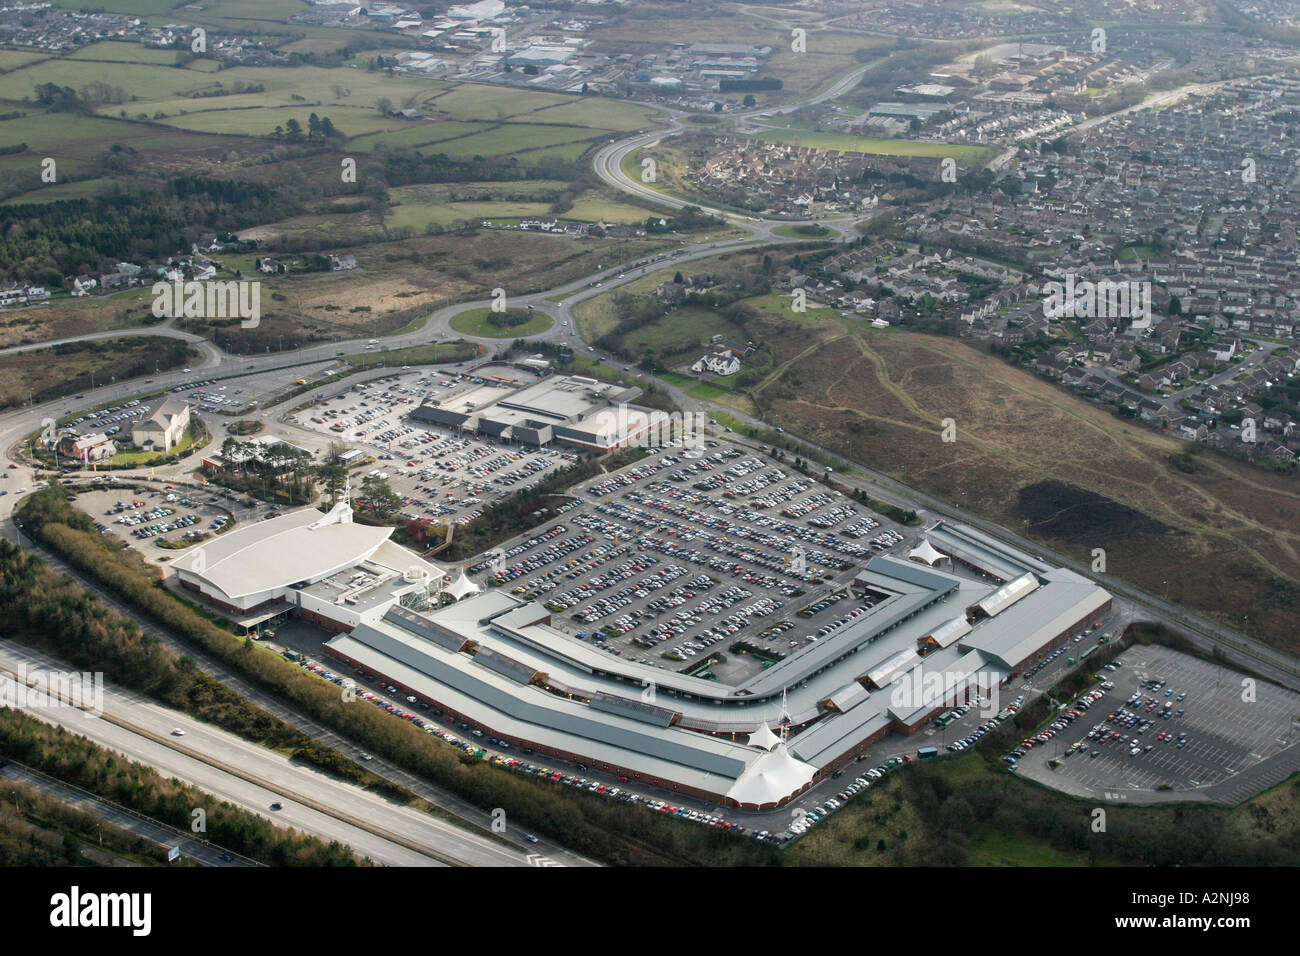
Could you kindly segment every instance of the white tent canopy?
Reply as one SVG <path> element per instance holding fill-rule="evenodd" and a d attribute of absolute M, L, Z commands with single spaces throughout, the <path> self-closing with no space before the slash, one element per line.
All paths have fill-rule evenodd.
<path fill-rule="evenodd" d="M 469 579 L 463 569 L 461 574 L 452 582 L 446 586 L 445 592 L 457 601 L 468 595 L 481 593 L 481 587 Z"/>
<path fill-rule="evenodd" d="M 923 538 L 916 547 L 909 551 L 907 557 L 911 560 L 920 561 L 932 567 L 946 556 L 932 545 L 928 540 Z"/>
<path fill-rule="evenodd" d="M 811 782 L 816 772 L 814 767 L 793 757 L 782 741 L 770 752 L 760 754 L 738 778 L 727 793 L 726 797 L 742 805 L 762 806 L 778 802 L 798 792 Z"/>
<path fill-rule="evenodd" d="M 780 738 L 774 733 L 766 723 L 762 723 L 756 731 L 748 736 L 747 745 L 769 751 L 780 742 Z"/>

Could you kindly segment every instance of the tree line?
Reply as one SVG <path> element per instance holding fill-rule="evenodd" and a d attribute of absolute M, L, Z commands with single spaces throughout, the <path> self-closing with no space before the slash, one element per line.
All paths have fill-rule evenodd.
<path fill-rule="evenodd" d="M 93 522 L 70 507 L 59 485 L 29 496 L 21 512 L 26 529 L 75 567 L 101 583 L 171 633 L 278 696 L 304 714 L 416 774 L 442 786 L 482 808 L 504 807 L 515 822 L 553 837 L 579 852 L 616 864 L 657 864 L 750 865 L 774 860 L 771 849 L 618 802 L 494 768 L 477 759 L 463 759 L 461 754 L 418 728 L 364 703 L 344 701 L 337 688 L 276 656 L 247 644 L 171 594 L 135 559 L 109 547 L 93 529 Z"/>

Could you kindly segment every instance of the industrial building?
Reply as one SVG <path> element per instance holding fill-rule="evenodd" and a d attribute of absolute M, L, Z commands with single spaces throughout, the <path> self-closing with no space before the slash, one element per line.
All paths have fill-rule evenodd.
<path fill-rule="evenodd" d="M 937 570 L 913 560 L 878 555 L 867 561 L 852 587 L 875 602 L 864 616 L 733 685 L 618 658 L 557 628 L 545 606 L 496 591 L 473 595 L 426 615 L 395 607 L 327 643 L 327 654 L 393 684 L 443 714 L 514 745 L 730 806 L 760 811 L 781 805 L 889 733 L 913 733 L 943 708 L 999 686 L 1109 611 L 1112 596 L 1086 578 L 967 534 L 964 527 L 946 524 L 938 529 L 945 542 L 966 542 L 970 558 L 996 557 L 998 572 L 1017 572 L 1008 580 Z"/>
<path fill-rule="evenodd" d="M 586 450 L 605 452 L 628 444 L 668 422 L 668 415 L 662 411 L 632 404 L 642 393 L 641 389 L 581 376 L 555 375 L 518 389 L 496 382 L 468 383 L 423 404 L 410 413 L 413 419 L 535 446 L 545 446 L 555 442 Z"/>

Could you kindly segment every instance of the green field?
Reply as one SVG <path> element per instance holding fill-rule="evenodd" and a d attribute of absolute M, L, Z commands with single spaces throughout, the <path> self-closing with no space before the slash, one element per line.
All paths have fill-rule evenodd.
<path fill-rule="evenodd" d="M 138 43 L 115 41 L 105 41 L 86 46 L 67 56 L 66 60 L 94 60 L 129 63 L 174 65 L 181 54 L 179 50 L 150 48 Z"/>
<path fill-rule="evenodd" d="M 728 391 L 705 382 L 698 382 L 687 389 L 687 394 L 693 397 L 711 401 L 720 399 L 728 395 Z"/>
<path fill-rule="evenodd" d="M 782 130 L 767 130 L 758 134 L 758 138 L 764 141 L 782 143 L 822 150 L 834 150 L 883 155 L 912 156 L 931 158 L 950 158 L 967 163 L 983 163 L 996 156 L 997 150 L 990 147 L 909 141 L 790 129 Z"/>
<path fill-rule="evenodd" d="M 522 324 L 510 327 L 502 328 L 490 323 L 488 319 L 497 314 L 487 307 L 465 311 L 452 318 L 450 325 L 456 332 L 477 337 L 511 339 L 531 336 L 548 330 L 553 323 L 545 313 L 535 312 L 527 316 L 527 321 Z M 520 314 L 527 311 L 511 309 L 506 314 Z"/>
<path fill-rule="evenodd" d="M 562 218 L 593 222 L 598 221 L 620 224 L 633 224 L 642 223 L 654 213 L 648 209 L 625 201 L 605 199 L 595 196 L 584 196 L 575 201 L 571 210 L 563 214 Z"/>
<path fill-rule="evenodd" d="M 164 13 L 178 6 L 177 0 L 95 0 L 94 9 L 112 13 L 143 16 Z M 77 10 L 87 9 L 87 4 L 82 0 L 54 0 L 55 5 L 66 9 Z"/>
<path fill-rule="evenodd" d="M 686 306 L 674 310 L 661 319 L 628 333 L 625 337 L 626 346 L 637 352 L 653 350 L 668 360 L 687 355 L 693 360 L 715 334 L 726 338 L 744 337 L 741 329 L 716 312 L 702 307 Z"/>
<path fill-rule="evenodd" d="M 112 186 L 112 180 L 105 178 L 94 178 L 71 182 L 55 183 L 20 195 L 4 201 L 3 205 L 12 205 L 28 203 L 40 203 L 82 198 L 94 195 Z"/>
<path fill-rule="evenodd" d="M 503 155 L 572 144 L 583 144 L 604 134 L 603 130 L 570 126 L 548 126 L 539 124 L 518 123 L 498 126 L 470 136 L 440 142 L 436 151 L 459 157 Z M 585 147 L 577 151 L 578 156 Z"/>
<path fill-rule="evenodd" d="M 470 136 L 491 128 L 490 124 L 479 122 L 466 122 L 446 120 L 436 122 L 420 121 L 414 122 L 400 121 L 400 125 L 394 125 L 396 121 L 389 121 L 386 131 L 354 133 L 350 127 L 344 125 L 350 114 L 344 113 L 334 123 L 354 138 L 348 145 L 367 151 L 372 150 L 378 145 L 390 147 L 431 147 L 423 150 L 427 154 L 435 154 L 447 151 L 432 145 Z"/>
<path fill-rule="evenodd" d="M 772 231 L 777 235 L 790 238 L 802 238 L 813 239 L 825 237 L 832 231 L 823 226 L 812 224 L 788 224 L 774 227 Z"/>
<path fill-rule="evenodd" d="M 551 206 L 547 203 L 474 202 L 440 204 L 402 203 L 388 210 L 385 216 L 385 224 L 390 228 L 409 226 L 421 232 L 428 223 L 436 223 L 445 227 L 458 220 L 501 219 L 524 216 L 544 216 Z"/>
<path fill-rule="evenodd" d="M 337 130 L 349 139 L 348 149 L 368 152 L 380 145 L 419 148 L 428 155 L 442 153 L 459 158 L 519 155 L 529 164 L 550 160 L 575 161 L 596 142 L 621 132 L 650 126 L 657 110 L 562 94 L 451 83 L 407 74 L 323 66 L 221 68 L 216 60 L 198 59 L 176 69 L 177 52 L 106 40 L 66 55 L 40 59 L 12 50 L 0 62 L 0 100 L 29 101 L 37 86 L 48 83 L 80 89 L 98 82 L 120 92 L 120 102 L 104 103 L 95 112 L 102 119 L 147 121 L 154 134 L 128 128 L 89 125 L 91 118 L 64 113 L 55 124 L 38 115 L 7 123 L 36 124 L 42 135 L 28 136 L 24 127 L 0 125 L 0 142 L 26 142 L 31 150 L 73 163 L 69 171 L 78 171 L 115 141 L 139 149 L 136 140 L 165 136 L 168 129 L 218 136 L 269 137 L 292 118 L 305 127 L 310 113 L 329 118 Z M 288 3 L 286 13 L 303 8 L 299 0 L 254 4 L 224 1 L 185 22 L 206 22 L 205 17 L 237 17 L 275 23 L 273 10 Z M 648 214 L 638 207 L 594 204 L 574 217 L 632 223 Z M 306 42 L 322 49 L 342 47 L 355 32 L 293 26 Z M 420 109 L 425 119 L 410 121 L 387 116 L 376 105 L 383 99 Z M 0 170 L 22 171 L 31 161 L 23 155 L 0 157 Z M 83 145 L 82 151 L 57 152 L 59 144 Z M 182 148 L 209 144 L 181 141 Z"/>
<path fill-rule="evenodd" d="M 830 307 L 816 305 L 813 300 L 808 299 L 806 311 L 802 313 L 795 313 L 792 308 L 794 300 L 792 296 L 778 293 L 773 293 L 768 295 L 754 297 L 742 300 L 743 304 L 780 318 L 802 321 L 817 321 L 838 318 L 838 312 Z"/>
<path fill-rule="evenodd" d="M 23 153 L 0 156 L 0 171 L 11 173 L 27 172 L 38 173 L 42 158 L 48 156 L 56 158 L 60 182 L 66 173 L 86 171 L 95 167 L 107 144 L 120 144 L 142 152 L 165 150 L 170 152 L 229 144 L 204 135 L 178 131 L 154 125 L 99 117 L 62 114 L 53 123 L 48 116 L 39 113 L 0 122 L 0 143 L 10 144 L 25 143 L 29 149 Z"/>
<path fill-rule="evenodd" d="M 51 55 L 43 51 L 35 51 L 0 49 L 0 70 L 11 70 L 45 58 Z"/>

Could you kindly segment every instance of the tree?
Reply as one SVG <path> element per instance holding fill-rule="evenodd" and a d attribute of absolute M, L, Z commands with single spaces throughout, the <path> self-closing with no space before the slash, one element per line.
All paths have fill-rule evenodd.
<path fill-rule="evenodd" d="M 747 108 L 753 108 L 756 104 L 756 97 L 752 94 L 746 94 L 743 100 L 743 105 Z"/>
<path fill-rule="evenodd" d="M 310 114 L 308 124 L 308 139 L 318 139 L 322 137 L 321 122 L 319 116 L 314 112 Z"/>
<path fill-rule="evenodd" d="M 401 499 L 391 488 L 387 480 L 376 475 L 367 475 L 362 481 L 362 490 L 367 510 L 381 519 L 387 518 L 396 512 L 401 505 Z"/>
<path fill-rule="evenodd" d="M 292 140 L 297 140 L 301 139 L 302 133 L 301 125 L 295 118 L 291 118 L 286 121 L 285 126 L 288 138 Z"/>
<path fill-rule="evenodd" d="M 386 116 L 393 111 L 393 102 L 387 97 L 381 97 L 376 102 L 376 109 Z"/>

